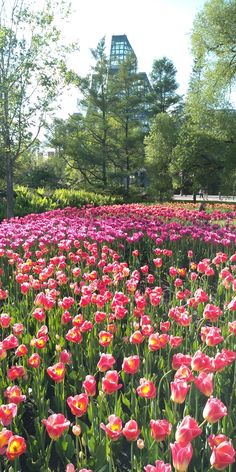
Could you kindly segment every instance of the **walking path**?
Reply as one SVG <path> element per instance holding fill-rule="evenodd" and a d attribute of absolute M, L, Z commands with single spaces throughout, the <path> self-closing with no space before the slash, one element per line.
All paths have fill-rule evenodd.
<path fill-rule="evenodd" d="M 208 195 L 203 197 L 203 198 L 198 195 L 196 195 L 196 202 L 203 202 L 205 201 L 211 203 L 209 202 L 226 203 L 232 203 L 236 204 L 236 196 L 228 196 L 220 195 L 222 196 L 214 195 Z M 193 202 L 193 195 L 173 195 L 172 200 L 182 202 Z"/>

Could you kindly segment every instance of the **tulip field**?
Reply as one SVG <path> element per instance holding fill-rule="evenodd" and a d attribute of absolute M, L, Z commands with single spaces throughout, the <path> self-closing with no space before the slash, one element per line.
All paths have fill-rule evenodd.
<path fill-rule="evenodd" d="M 236 421 L 236 214 L 230 207 L 216 206 L 208 213 L 199 211 L 194 205 L 155 205 L 132 204 L 97 207 L 68 208 L 1 221 L 0 229 L 0 472 L 208 472 L 216 470 L 235 471 Z"/>

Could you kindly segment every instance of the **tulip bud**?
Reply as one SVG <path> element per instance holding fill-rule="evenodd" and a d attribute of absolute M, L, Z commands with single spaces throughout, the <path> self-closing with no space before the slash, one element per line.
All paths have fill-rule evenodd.
<path fill-rule="evenodd" d="M 81 427 L 78 425 L 73 425 L 72 430 L 73 434 L 76 436 L 80 436 L 81 432 Z"/>
<path fill-rule="evenodd" d="M 141 451 L 145 446 L 145 444 L 143 440 L 139 438 L 137 441 L 137 446 Z"/>

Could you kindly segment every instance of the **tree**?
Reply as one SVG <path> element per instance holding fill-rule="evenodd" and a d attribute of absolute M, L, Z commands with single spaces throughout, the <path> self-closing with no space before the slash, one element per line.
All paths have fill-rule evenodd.
<path fill-rule="evenodd" d="M 216 102 L 219 104 L 219 98 L 222 97 L 222 92 L 229 94 L 231 86 L 235 83 L 236 71 L 236 0 L 209 0 L 204 6 L 203 10 L 195 18 L 191 39 L 192 43 L 192 50 L 195 62 L 195 66 L 202 72 L 202 83 L 207 101 Z"/>
<path fill-rule="evenodd" d="M 236 41 L 236 0 L 209 0 L 205 5 L 201 13 L 196 16 L 192 36 L 192 49 L 194 57 L 194 65 L 188 93 L 186 98 L 184 112 L 184 122 L 179 134 L 178 143 L 174 151 L 175 158 L 171 167 L 173 177 L 177 186 L 185 191 L 197 192 L 200 187 L 206 187 L 209 192 L 216 193 L 220 191 L 228 194 L 234 191 L 234 178 L 236 166 L 235 153 L 236 136 L 235 131 L 236 113 L 230 102 L 230 90 L 235 81 L 236 73 L 236 51 L 235 47 Z"/>
<path fill-rule="evenodd" d="M 190 100 L 193 97 L 189 95 L 185 108 L 185 114 L 182 125 L 179 131 L 176 147 L 173 152 L 173 160 L 171 164 L 171 171 L 175 188 L 181 190 L 185 193 L 194 193 L 198 192 L 199 188 L 206 188 L 209 193 L 217 194 L 220 191 L 228 195 L 234 191 L 235 156 L 236 140 L 236 115 L 235 111 L 227 109 L 213 109 L 209 107 L 201 108 L 201 106 L 196 106 L 195 102 Z"/>
<path fill-rule="evenodd" d="M 180 104 L 182 98 L 176 92 L 178 85 L 176 81 L 176 74 L 177 72 L 172 61 L 166 57 L 160 59 L 153 62 L 152 71 L 150 76 L 151 78 L 152 90 L 151 97 L 151 105 L 152 115 L 154 116 L 158 113 L 166 112 L 169 110 L 174 110 L 177 104 Z"/>
<path fill-rule="evenodd" d="M 95 49 L 91 49 L 92 57 L 95 63 L 91 68 L 91 73 L 84 77 L 79 76 L 74 74 L 73 80 L 79 91 L 81 97 L 79 101 L 79 113 L 74 114 L 66 120 L 55 120 L 51 132 L 50 142 L 59 149 L 60 155 L 66 162 L 68 168 L 74 173 L 74 177 L 78 179 L 78 171 L 80 176 L 80 182 L 87 186 L 91 186 L 105 190 L 110 186 L 110 171 L 116 164 L 114 157 L 114 150 L 110 139 L 111 121 L 110 117 L 112 104 L 109 83 L 109 76 L 110 64 L 105 52 L 105 38 L 102 38 Z"/>
<path fill-rule="evenodd" d="M 113 145 L 115 149 L 116 157 L 116 163 L 115 167 L 120 169 L 119 176 L 125 183 L 125 190 L 127 195 L 129 195 L 131 174 L 134 174 L 138 169 L 144 165 L 144 145 L 143 141 L 146 133 L 146 122 L 147 118 L 145 108 L 146 101 L 145 90 L 143 79 L 136 71 L 134 64 L 134 59 L 132 55 L 128 55 L 122 64 L 121 63 L 117 72 L 111 75 L 109 80 L 112 106 L 110 108 L 110 115 L 112 118 L 112 129 L 111 129 Z M 118 175 L 116 169 L 116 177 Z"/>
<path fill-rule="evenodd" d="M 176 145 L 177 138 L 178 126 L 176 118 L 166 113 L 157 114 L 152 126 L 149 134 L 145 139 L 145 149 L 146 163 L 150 180 L 150 184 L 151 192 L 161 200 L 165 197 L 169 197 L 172 191 L 172 181 L 170 173 L 170 167 L 173 157 L 173 151 Z"/>
<path fill-rule="evenodd" d="M 0 0 L 0 128 L 1 164 L 4 168 L 6 173 L 7 217 L 13 216 L 14 200 L 13 183 L 14 169 L 20 156 L 24 154 L 33 145 L 46 121 L 46 117 L 52 110 L 52 106 L 62 91 L 66 80 L 66 67 L 65 62 L 67 54 L 72 48 L 63 46 L 61 39 L 61 34 L 57 27 L 54 12 L 65 17 L 69 12 L 62 1 L 52 0 L 45 0 L 43 8 L 39 10 L 31 8 L 31 2 L 27 0 L 15 0 L 11 3 Z"/>
<path fill-rule="evenodd" d="M 115 72 L 111 70 L 109 60 L 105 53 L 105 38 L 102 38 L 95 49 L 91 50 L 95 64 L 91 70 L 91 74 L 86 77 L 74 77 L 82 97 L 79 103 L 80 113 L 74 115 L 64 122 L 56 121 L 51 142 L 60 149 L 60 153 L 70 167 L 79 171 L 85 183 L 107 191 L 117 190 L 118 185 L 129 194 L 130 178 L 139 168 L 143 167 L 144 155 L 143 139 L 144 135 L 144 96 L 143 77 L 135 71 L 133 56 L 128 56 L 119 66 Z"/>
<path fill-rule="evenodd" d="M 85 114 L 84 125 L 88 139 L 92 143 L 91 152 L 97 167 L 96 174 L 97 181 L 101 182 L 104 188 L 106 188 L 108 183 L 108 178 L 109 162 L 111 158 L 111 154 L 109 144 L 109 109 L 110 105 L 109 84 L 108 80 L 109 72 L 109 60 L 105 52 L 105 36 L 99 42 L 96 49 L 91 49 L 92 57 L 96 61 L 94 66 L 92 68 L 92 72 L 90 76 L 83 78 L 79 78 L 79 89 L 83 96 L 83 98 L 80 103 Z M 102 173 L 99 176 L 99 166 Z"/>
<path fill-rule="evenodd" d="M 87 124 L 87 118 L 80 113 L 75 113 L 66 120 L 60 119 L 55 119 L 50 129 L 49 143 L 55 148 L 57 157 L 61 164 L 65 169 L 67 176 L 67 181 L 69 181 L 71 186 L 79 182 L 86 186 L 93 187 L 97 187 L 103 185 L 103 173 L 102 146 L 98 151 L 98 145 L 94 140 L 94 134 L 96 137 L 96 130 L 92 128 L 91 121 L 88 129 Z M 97 126 L 94 122 L 94 128 Z"/>

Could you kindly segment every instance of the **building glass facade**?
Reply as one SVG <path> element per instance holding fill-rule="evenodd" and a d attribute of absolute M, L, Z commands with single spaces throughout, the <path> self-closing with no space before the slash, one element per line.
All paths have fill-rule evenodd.
<path fill-rule="evenodd" d="M 137 68 L 137 58 L 130 44 L 126 35 L 113 35 L 112 38 L 111 42 L 110 57 L 110 68 L 111 72 L 117 72 L 119 65 L 123 63 L 128 56 L 131 56 L 133 59 L 133 71 L 131 72 L 136 72 Z"/>

